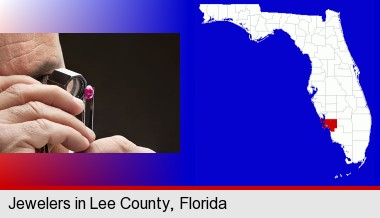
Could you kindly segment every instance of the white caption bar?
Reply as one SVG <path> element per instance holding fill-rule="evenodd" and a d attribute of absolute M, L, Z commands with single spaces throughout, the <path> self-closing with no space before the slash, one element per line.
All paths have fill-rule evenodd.
<path fill-rule="evenodd" d="M 380 217 L 380 200 L 380 191 L 372 191 L 364 190 L 360 191 L 346 190 L 342 191 L 300 190 L 223 190 L 200 190 L 164 190 L 160 191 L 154 190 L 137 190 L 130 191 L 126 190 L 118 191 L 113 190 L 107 191 L 102 190 L 96 191 L 81 190 L 71 191 L 47 191 L 0 191 L 0 211 L 1 217 L 24 217 L 53 218 L 98 217 L 182 217 L 219 217 L 258 217 L 262 218 L 269 217 L 295 217 Z"/>

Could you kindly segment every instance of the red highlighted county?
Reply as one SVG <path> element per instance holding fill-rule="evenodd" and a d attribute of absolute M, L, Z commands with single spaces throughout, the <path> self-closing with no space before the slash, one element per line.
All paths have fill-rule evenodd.
<path fill-rule="evenodd" d="M 322 119 L 320 120 L 322 124 L 323 129 L 324 128 L 329 128 L 330 132 L 334 132 L 337 127 L 337 119 Z"/>

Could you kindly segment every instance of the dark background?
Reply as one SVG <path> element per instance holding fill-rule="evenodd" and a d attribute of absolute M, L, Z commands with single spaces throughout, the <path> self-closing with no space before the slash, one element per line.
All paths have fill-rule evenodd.
<path fill-rule="evenodd" d="M 90 85 L 95 86 L 95 116 L 94 127 L 97 138 L 101 138 L 116 135 L 122 135 L 138 145 L 151 148 L 157 152 L 179 152 L 180 136 L 179 128 L 180 124 L 179 118 L 180 114 L 179 97 L 180 90 L 179 85 L 179 68 L 179 34 L 60 34 L 60 37 L 66 68 L 82 74 Z"/>

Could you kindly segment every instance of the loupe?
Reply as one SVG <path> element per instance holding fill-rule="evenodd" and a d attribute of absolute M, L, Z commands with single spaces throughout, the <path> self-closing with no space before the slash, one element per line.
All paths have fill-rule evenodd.
<path fill-rule="evenodd" d="M 56 85 L 64 89 L 70 93 L 72 95 L 80 99 L 83 99 L 87 82 L 84 77 L 80 74 L 67 69 L 61 68 L 53 71 L 52 74 L 44 76 L 42 80 L 42 83 L 50 85 Z"/>

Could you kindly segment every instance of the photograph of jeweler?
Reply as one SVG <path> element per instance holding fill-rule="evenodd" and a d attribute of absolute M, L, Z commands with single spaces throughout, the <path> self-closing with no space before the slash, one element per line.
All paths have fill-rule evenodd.
<path fill-rule="evenodd" d="M 0 38 L 0 152 L 6 153 L 134 153 L 179 152 L 180 137 L 179 85 L 179 34 L 79 34 L 37 33 L 25 34 L 1 33 Z"/>

